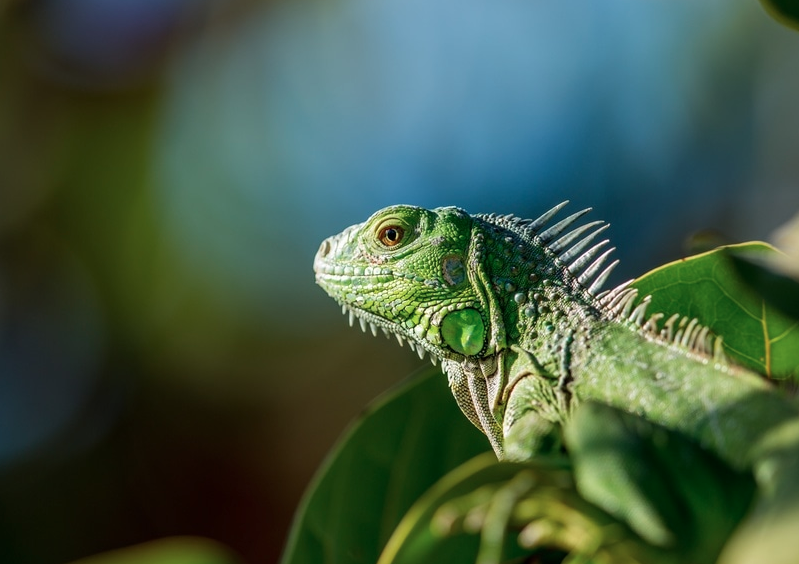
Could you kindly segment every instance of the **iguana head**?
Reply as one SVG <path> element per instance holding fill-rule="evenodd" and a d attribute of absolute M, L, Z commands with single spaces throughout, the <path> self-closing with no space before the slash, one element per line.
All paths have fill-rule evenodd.
<path fill-rule="evenodd" d="M 491 330 L 485 301 L 473 282 L 474 267 L 468 264 L 472 244 L 472 218 L 463 210 L 453 207 L 430 210 L 412 206 L 398 205 L 380 210 L 367 220 L 323 241 L 314 262 L 317 283 L 330 295 L 340 303 L 344 312 L 350 314 L 350 322 L 358 318 L 364 331 L 368 325 L 375 334 L 378 328 L 398 336 L 400 343 L 406 340 L 423 356 L 425 351 L 431 353 L 434 359 L 452 359 L 481 354 L 488 346 Z"/>
<path fill-rule="evenodd" d="M 322 242 L 314 263 L 317 283 L 342 305 L 343 311 L 377 334 L 378 327 L 397 336 L 401 344 L 407 340 L 422 358 L 427 351 L 437 360 L 490 357 L 514 343 L 526 345 L 530 350 L 555 346 L 581 318 L 591 315 L 626 316 L 636 292 L 623 285 L 609 292 L 598 292 L 617 262 L 605 263 L 613 249 L 603 250 L 607 239 L 593 245 L 592 240 L 608 226 L 599 220 L 574 228 L 573 224 L 590 210 L 581 210 L 551 225 L 551 220 L 568 202 L 563 202 L 532 221 L 510 215 L 482 214 L 470 215 L 455 206 L 430 210 L 411 206 L 392 206 L 379 211 L 366 221 Z M 636 311 L 636 318 L 642 318 L 644 308 Z"/>

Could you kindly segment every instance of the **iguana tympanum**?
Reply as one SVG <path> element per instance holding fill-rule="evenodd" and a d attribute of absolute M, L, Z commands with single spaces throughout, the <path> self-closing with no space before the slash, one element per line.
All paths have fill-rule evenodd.
<path fill-rule="evenodd" d="M 608 225 L 596 221 L 573 227 L 588 209 L 553 223 L 564 202 L 531 221 L 507 215 L 471 215 L 455 206 L 431 210 L 410 206 L 391 206 L 322 243 L 314 262 L 317 282 L 351 317 L 376 334 L 380 329 L 441 364 L 460 409 L 486 435 L 499 459 L 524 460 L 560 447 L 563 435 L 569 454 L 591 447 L 591 441 L 602 440 L 602 428 L 591 429 L 589 438 L 569 428 L 584 405 L 606 408 L 634 415 L 691 439 L 737 470 L 752 473 L 757 489 L 755 504 L 720 557 L 723 562 L 799 562 L 799 406 L 760 376 L 725 361 L 720 339 L 696 323 L 647 313 L 647 305 L 628 284 L 600 291 L 616 261 L 608 264 L 607 240 L 593 243 Z M 607 475 L 625 471 L 623 464 L 608 469 L 576 466 L 577 487 L 586 498 L 632 521 L 632 527 L 656 543 L 661 536 L 656 520 L 648 517 L 656 508 L 635 507 L 647 503 L 631 487 L 625 492 L 626 477 Z M 625 450 L 623 439 L 616 448 Z"/>

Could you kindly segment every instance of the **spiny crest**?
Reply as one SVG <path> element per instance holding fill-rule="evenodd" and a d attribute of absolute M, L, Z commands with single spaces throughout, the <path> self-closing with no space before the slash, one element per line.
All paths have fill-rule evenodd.
<path fill-rule="evenodd" d="M 726 362 L 721 337 L 713 334 L 708 327 L 699 324 L 697 319 L 675 314 L 668 318 L 661 328 L 658 323 L 666 316 L 662 313 L 656 313 L 647 317 L 647 309 L 651 301 L 651 296 L 644 297 L 638 304 L 638 290 L 630 286 L 632 279 L 610 290 L 600 290 L 619 261 L 615 260 L 607 264 L 608 259 L 615 247 L 603 250 L 610 240 L 606 239 L 592 245 L 595 238 L 610 226 L 604 221 L 595 221 L 576 227 L 572 227 L 575 222 L 589 212 L 591 208 L 578 211 L 550 226 L 547 225 L 569 201 L 563 201 L 532 221 L 512 215 L 489 214 L 480 216 L 485 220 L 513 231 L 528 241 L 543 246 L 553 253 L 557 262 L 573 276 L 578 286 L 594 297 L 596 305 L 607 314 L 610 319 L 634 324 L 647 335 L 696 353 L 711 357 L 717 362 Z"/>
<path fill-rule="evenodd" d="M 554 255 L 556 262 L 568 271 L 578 286 L 592 296 L 596 296 L 619 261 L 615 260 L 607 264 L 608 258 L 615 248 L 611 248 L 601 252 L 608 243 L 608 238 L 591 245 L 598 235 L 606 230 L 610 225 L 600 220 L 572 228 L 576 221 L 591 211 L 591 207 L 577 212 L 551 225 L 550 221 L 568 204 L 568 200 L 555 206 L 534 220 L 522 219 L 512 215 L 503 215 L 491 214 L 478 216 L 489 222 L 510 229 L 529 242 L 546 248 Z"/>
<path fill-rule="evenodd" d="M 602 293 L 597 296 L 598 303 L 613 319 L 624 322 L 630 322 L 638 326 L 644 334 L 683 348 L 691 352 L 710 357 L 716 362 L 727 364 L 727 359 L 723 349 L 723 338 L 712 333 L 708 327 L 700 324 L 698 319 L 678 314 L 671 315 L 661 327 L 659 323 L 666 315 L 659 312 L 647 317 L 647 309 L 651 302 L 651 296 L 646 296 L 636 305 L 639 290 L 629 287 L 631 280 L 611 290 Z"/>

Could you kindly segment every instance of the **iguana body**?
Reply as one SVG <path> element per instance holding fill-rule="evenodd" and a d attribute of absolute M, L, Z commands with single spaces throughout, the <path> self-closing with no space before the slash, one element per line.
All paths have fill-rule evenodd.
<path fill-rule="evenodd" d="M 746 548 L 771 526 L 798 526 L 794 546 L 786 548 L 787 562 L 799 559 L 799 459 L 799 408 L 758 375 L 728 363 L 721 353 L 720 341 L 693 321 L 646 314 L 647 299 L 636 305 L 637 292 L 624 285 L 605 293 L 599 290 L 615 264 L 604 266 L 611 250 L 604 251 L 607 241 L 593 242 L 605 227 L 600 221 L 571 228 L 587 210 L 550 225 L 563 203 L 531 222 L 510 216 L 471 215 L 457 208 L 426 209 L 393 205 L 322 243 L 315 260 L 316 281 L 353 316 L 375 333 L 378 327 L 441 363 L 460 408 L 485 433 L 499 458 L 526 459 L 559 446 L 560 430 L 581 402 L 596 402 L 638 416 L 691 438 L 738 470 L 752 471 L 759 489 L 758 505 L 740 544 L 745 546 L 726 556 L 747 561 Z M 661 532 L 643 522 L 632 525 L 657 542 Z M 779 555 L 771 551 L 769 561 L 779 561 Z M 586 476 L 586 489 L 591 490 L 591 476 Z"/>

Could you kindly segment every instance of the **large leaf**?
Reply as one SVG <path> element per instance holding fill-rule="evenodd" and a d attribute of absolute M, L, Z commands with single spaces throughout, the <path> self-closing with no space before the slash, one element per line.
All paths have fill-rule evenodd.
<path fill-rule="evenodd" d="M 740 260 L 762 261 L 779 253 L 774 248 L 764 243 L 754 242 L 724 247 L 662 266 L 642 276 L 633 283 L 642 296 L 651 295 L 652 301 L 649 312 L 663 312 L 667 316 L 676 313 L 697 319 L 723 338 L 725 352 L 733 361 L 771 378 L 780 379 L 799 376 L 799 321 L 786 314 L 781 307 L 757 292 L 740 278 L 739 269 Z"/>
<path fill-rule="evenodd" d="M 392 532 L 404 514 L 419 497 L 444 474 L 475 455 L 489 449 L 488 441 L 460 412 L 447 386 L 446 378 L 438 371 L 432 370 L 422 377 L 415 379 L 377 401 L 346 433 L 313 480 L 298 511 L 281 564 L 339 564 L 374 563 Z"/>

